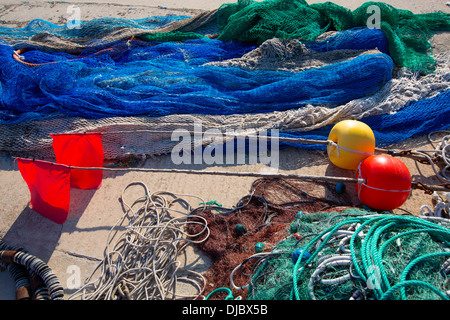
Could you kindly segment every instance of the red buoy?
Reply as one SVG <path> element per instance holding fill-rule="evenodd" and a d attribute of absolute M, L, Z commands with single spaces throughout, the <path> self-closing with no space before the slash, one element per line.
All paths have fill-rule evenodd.
<path fill-rule="evenodd" d="M 356 186 L 359 199 L 364 204 L 373 209 L 380 210 L 392 210 L 401 206 L 408 198 L 411 191 L 411 175 L 406 165 L 400 160 L 388 155 L 374 155 L 367 158 L 360 163 L 357 172 L 357 178 L 360 180 Z"/>

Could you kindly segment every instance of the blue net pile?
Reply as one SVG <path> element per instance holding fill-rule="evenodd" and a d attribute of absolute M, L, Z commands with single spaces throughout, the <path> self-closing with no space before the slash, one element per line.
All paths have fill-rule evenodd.
<path fill-rule="evenodd" d="M 250 8 L 248 1 L 239 1 L 237 7 L 221 6 L 216 24 L 223 30 L 219 41 L 197 33 L 176 31 L 164 33 L 154 32 L 186 18 L 182 16 L 155 17 L 133 20 L 129 19 L 103 18 L 83 22 L 76 28 L 70 25 L 58 26 L 43 20 L 34 20 L 25 28 L 19 29 L 0 27 L 0 125 L 8 125 L 55 118 L 80 117 L 87 119 L 134 116 L 143 117 L 161 117 L 171 115 L 209 115 L 265 114 L 300 109 L 307 105 L 323 106 L 331 109 L 357 99 L 371 96 L 390 82 L 399 60 L 398 46 L 392 46 L 392 35 L 387 32 L 387 28 L 371 29 L 344 23 L 349 12 L 330 3 L 322 8 L 312 4 L 307 10 L 318 10 L 333 22 L 325 28 L 320 28 L 312 41 L 299 40 L 309 51 L 324 53 L 336 51 L 357 50 L 365 53 L 342 61 L 298 72 L 267 70 L 245 70 L 238 67 L 227 67 L 207 64 L 242 57 L 258 47 L 259 43 L 226 39 L 234 19 Z M 450 124 L 448 90 L 426 100 L 412 101 L 395 113 L 367 117 L 360 120 L 368 124 L 374 131 L 378 146 L 385 146 L 416 135 L 449 128 Z M 437 14 L 435 23 L 431 15 L 417 16 L 401 11 L 397 20 L 388 22 L 393 29 L 402 21 L 408 21 L 408 26 L 418 17 L 433 30 L 447 29 L 449 15 Z M 325 126 L 319 129 L 303 132 L 281 132 L 280 136 L 326 140 L 331 127 Z M 415 35 L 402 32 L 403 42 L 413 44 Z M 328 38 L 318 37 L 323 31 L 337 31 Z M 319 149 L 323 146 L 294 144 L 297 147 Z M 232 7 L 239 15 L 224 14 Z M 267 1 L 266 9 L 278 1 Z M 334 9 L 343 16 L 335 16 Z M 308 6 L 302 2 L 302 9 Z"/>
<path fill-rule="evenodd" d="M 305 43 L 306 47 L 318 52 L 324 52 L 336 50 L 343 50 L 347 49 L 356 50 L 366 50 L 377 49 L 383 53 L 389 54 L 389 45 L 386 37 L 382 30 L 374 28 L 370 29 L 365 27 L 358 27 L 339 32 L 332 36 L 331 36 L 324 40 L 320 40 Z"/>
<path fill-rule="evenodd" d="M 399 111 L 394 114 L 384 114 L 362 118 L 360 121 L 367 124 L 373 130 L 377 146 L 380 147 L 385 147 L 418 135 L 422 135 L 441 130 L 446 130 L 450 128 L 450 91 L 445 91 L 432 98 L 419 100 L 410 103 Z M 304 133 L 294 132 L 280 132 L 279 137 L 310 139 L 315 140 L 327 140 L 329 133 L 332 129 L 332 125 L 328 125 L 321 128 Z M 286 142 L 282 142 L 282 146 L 291 146 L 309 149 L 325 150 L 327 148 L 322 145 L 309 145 Z"/>
<path fill-rule="evenodd" d="M 237 68 L 227 68 L 204 65 L 209 62 L 238 58 L 256 47 L 238 42 L 226 42 L 210 39 L 199 39 L 180 42 L 146 42 L 137 40 L 108 43 L 94 43 L 77 56 L 64 53 L 48 53 L 38 50 L 30 50 L 21 54 L 22 62 L 16 60 L 13 48 L 3 41 L 0 45 L 0 73 L 2 110 L 0 118 L 3 124 L 59 116 L 79 116 L 87 118 L 95 118 L 115 116 L 161 116 L 175 114 L 223 115 L 282 111 L 301 107 L 307 104 L 318 104 L 337 105 L 374 93 L 392 78 L 393 60 L 385 53 L 362 55 L 347 61 L 301 72 L 259 71 L 250 72 Z M 369 41 L 370 48 L 375 45 Z M 338 37 L 330 42 L 337 42 Z"/>

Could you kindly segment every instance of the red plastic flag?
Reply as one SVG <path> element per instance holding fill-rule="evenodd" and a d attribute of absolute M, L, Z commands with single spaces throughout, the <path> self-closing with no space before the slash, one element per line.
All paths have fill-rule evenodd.
<path fill-rule="evenodd" d="M 66 166 L 42 161 L 18 158 L 18 167 L 22 176 L 26 182 L 30 191 L 31 197 L 30 203 L 33 210 L 45 217 L 59 224 L 64 223 L 68 215 L 70 200 L 70 169 Z"/>
<path fill-rule="evenodd" d="M 52 134 L 53 142 L 53 147 L 55 154 L 57 163 L 78 167 L 103 167 L 103 162 L 104 156 L 102 144 L 102 133 L 84 133 L 76 134 Z M 101 184 L 103 176 L 103 170 L 93 170 L 71 169 L 71 187 L 81 189 L 98 189 Z"/>

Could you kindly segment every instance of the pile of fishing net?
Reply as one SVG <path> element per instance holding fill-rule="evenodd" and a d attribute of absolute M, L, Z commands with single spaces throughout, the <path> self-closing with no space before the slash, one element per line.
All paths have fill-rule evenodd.
<path fill-rule="evenodd" d="M 256 180 L 249 195 L 240 200 L 234 209 L 228 209 L 215 205 L 200 214 L 201 219 L 206 219 L 210 232 L 209 238 L 197 246 L 213 259 L 213 264 L 205 274 L 207 283 L 205 295 L 210 299 L 226 299 L 231 297 L 252 300 L 356 300 L 407 299 L 420 300 L 449 299 L 450 253 L 450 224 L 448 219 L 433 217 L 394 214 L 387 212 L 374 212 L 352 207 L 351 199 L 335 192 L 333 184 L 324 183 L 320 184 L 292 179 L 265 179 Z"/>
<path fill-rule="evenodd" d="M 323 182 L 308 182 L 295 179 L 271 178 L 263 178 L 255 180 L 251 187 L 250 193 L 239 200 L 233 208 L 225 208 L 216 201 L 208 206 L 206 210 L 193 211 L 190 221 L 195 222 L 206 221 L 210 232 L 208 238 L 195 245 L 212 259 L 212 265 L 204 274 L 206 281 L 205 295 L 220 287 L 229 287 L 235 297 L 247 298 L 246 290 L 241 290 L 237 288 L 247 285 L 250 279 L 248 276 L 254 261 L 246 264 L 242 267 L 240 272 L 233 274 L 234 288 L 230 283 L 230 275 L 235 268 L 248 258 L 257 252 L 256 245 L 263 246 L 266 251 L 272 250 L 278 242 L 289 236 L 289 226 L 299 212 L 311 213 L 316 212 L 338 212 L 352 205 L 352 201 L 347 194 L 343 195 L 337 194 L 334 184 Z M 200 232 L 200 225 L 188 224 L 188 234 L 194 234 Z M 223 297 L 223 293 L 214 295 L 214 299 Z"/>
<path fill-rule="evenodd" d="M 376 12 L 381 20 L 378 27 L 383 31 L 387 38 L 391 56 L 398 65 L 407 67 L 415 71 L 429 72 L 435 68 L 433 58 L 429 55 L 431 46 L 428 41 L 435 31 L 448 31 L 450 27 L 448 14 L 440 12 L 415 14 L 407 10 L 401 10 L 382 2 L 366 2 L 353 11 L 331 2 L 309 4 L 304 0 L 267 0 L 263 1 L 239 0 L 235 3 L 224 4 L 216 10 L 207 11 L 189 19 L 182 16 L 154 17 L 132 20 L 112 18 L 101 18 L 86 22 L 72 21 L 65 26 L 60 26 L 38 19 L 32 21 L 26 28 L 15 30 L 0 27 L 0 35 L 17 49 L 39 46 L 45 50 L 68 50 L 65 52 L 77 52 L 91 41 L 99 40 L 108 41 L 121 40 L 136 36 L 149 41 L 181 41 L 205 36 L 201 31 L 205 25 L 213 23 L 220 33 L 219 39 L 225 41 L 235 40 L 260 45 L 266 40 L 274 38 L 287 39 L 295 38 L 303 42 L 312 42 L 325 33 L 331 31 L 341 31 L 366 26 Z"/>
<path fill-rule="evenodd" d="M 52 158 L 50 133 L 101 131 L 118 132 L 105 142 L 105 158 L 117 159 L 133 155 L 152 155 L 169 153 L 174 145 L 169 135 L 160 133 L 181 129 L 192 130 L 194 121 L 203 122 L 204 129 L 261 130 L 279 129 L 282 136 L 325 140 L 331 125 L 341 120 L 351 118 L 370 123 L 380 146 L 391 144 L 415 135 L 448 129 L 448 86 L 450 81 L 447 52 L 433 57 L 429 40 L 435 31 L 449 31 L 448 15 L 441 12 L 417 14 L 377 2 L 368 2 L 352 11 L 330 2 L 310 5 L 303 1 L 266 0 L 262 2 L 242 1 L 223 5 L 216 10 L 206 11 L 192 17 L 173 16 L 136 19 L 102 18 L 59 26 L 43 20 L 34 20 L 25 29 L 0 28 L 0 103 L 0 126 L 4 133 L 0 139 L 0 149 L 19 155 L 28 154 Z M 372 4 L 380 9 L 381 27 L 372 29 L 366 27 Z M 211 31 L 219 33 L 218 40 L 212 39 Z M 319 148 L 295 144 L 296 147 Z"/>
<path fill-rule="evenodd" d="M 303 0 L 267 0 L 262 2 L 250 0 L 240 0 L 236 3 L 226 4 L 219 8 L 218 15 L 218 24 L 222 29 L 219 40 L 235 40 L 252 42 L 261 44 L 266 40 L 272 38 L 295 38 L 307 42 L 313 41 L 327 31 L 340 31 L 368 25 L 368 21 L 376 10 L 380 15 L 380 27 L 388 39 L 390 55 L 397 64 L 418 71 L 430 72 L 434 69 L 433 58 L 429 56 L 430 45 L 428 41 L 434 31 L 448 31 L 450 27 L 449 14 L 440 12 L 421 14 L 414 14 L 410 11 L 397 9 L 390 5 L 382 2 L 366 2 L 353 11 L 332 2 L 309 4 Z"/>
<path fill-rule="evenodd" d="M 301 108 L 273 112 L 223 115 L 177 114 L 159 117 L 134 116 L 120 117 L 106 117 L 98 119 L 89 119 L 82 117 L 60 117 L 9 124 L 1 124 L 0 149 L 11 152 L 15 155 L 30 155 L 46 159 L 54 158 L 50 133 L 85 132 L 109 132 L 103 138 L 105 159 L 121 159 L 132 156 L 168 154 L 180 142 L 171 140 L 171 133 L 177 129 L 193 131 L 195 123 L 202 123 L 202 130 L 217 129 L 223 132 L 240 130 L 243 135 L 254 134 L 263 130 L 279 129 L 280 136 L 321 140 L 326 140 L 332 126 L 339 121 L 347 119 L 357 119 L 363 122 L 369 121 L 379 147 L 386 146 L 416 135 L 428 133 L 449 128 L 448 116 L 448 88 L 450 84 L 450 66 L 447 55 L 439 56 L 436 72 L 422 77 L 405 72 L 389 81 L 375 94 L 363 97 L 332 108 L 320 105 L 307 105 Z M 295 144 L 283 142 L 280 144 L 303 148 L 321 148 L 321 146 Z"/>
<path fill-rule="evenodd" d="M 137 37 L 150 41 L 182 41 L 188 39 L 206 38 L 202 34 L 189 32 L 193 30 L 201 31 L 202 27 L 215 19 L 215 12 L 206 11 L 192 17 L 172 15 L 162 16 L 156 16 L 140 19 L 129 19 L 109 17 L 104 17 L 86 21 L 70 21 L 64 25 L 57 25 L 41 19 L 34 19 L 24 28 L 16 28 L 0 27 L 0 38 L 5 40 L 17 50 L 26 49 L 38 49 L 45 52 L 63 52 L 77 55 L 94 41 L 111 42 Z"/>
<path fill-rule="evenodd" d="M 448 219 L 440 218 L 429 219 L 407 215 L 377 214 L 358 209 L 349 209 L 339 213 L 326 213 L 306 214 L 297 218 L 290 226 L 290 232 L 298 233 L 303 237 L 299 240 L 291 236 L 279 242 L 268 256 L 254 270 L 248 291 L 248 299 L 341 300 L 422 300 L 449 299 L 450 252 L 449 248 L 450 232 Z"/>
<path fill-rule="evenodd" d="M 261 70 L 254 71 L 206 65 L 211 62 L 239 57 L 255 47 L 237 42 L 225 42 L 209 39 L 200 39 L 177 42 L 151 43 L 137 40 L 104 44 L 94 43 L 75 58 L 65 53 L 50 54 L 36 50 L 24 52 L 21 58 L 28 64 L 20 63 L 14 58 L 14 50 L 6 43 L 0 43 L 0 54 L 2 93 L 2 107 L 1 119 L 4 124 L 57 116 L 77 116 L 96 119 L 111 116 L 146 116 L 157 117 L 174 114 L 226 115 L 282 111 L 298 108 L 307 104 L 327 104 L 331 106 L 344 103 L 377 92 L 391 77 L 393 67 L 392 58 L 382 53 L 366 54 L 318 68 L 297 72 Z"/>

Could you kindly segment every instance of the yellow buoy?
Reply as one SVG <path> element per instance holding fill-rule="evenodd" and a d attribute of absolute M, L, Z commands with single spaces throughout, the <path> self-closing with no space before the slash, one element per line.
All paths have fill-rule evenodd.
<path fill-rule="evenodd" d="M 336 124 L 329 133 L 327 151 L 330 161 L 335 165 L 341 168 L 355 170 L 358 168 L 359 163 L 369 156 L 373 155 L 375 148 L 375 138 L 373 132 L 369 126 L 362 122 L 355 120 L 343 120 Z"/>

